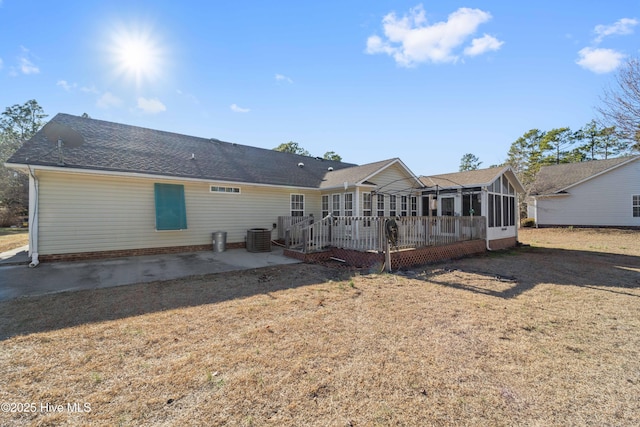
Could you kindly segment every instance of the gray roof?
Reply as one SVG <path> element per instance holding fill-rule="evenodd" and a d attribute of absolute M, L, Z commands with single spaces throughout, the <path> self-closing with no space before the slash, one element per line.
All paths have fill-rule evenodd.
<path fill-rule="evenodd" d="M 297 187 L 320 188 L 331 167 L 334 171 L 355 166 L 351 164 L 259 148 L 211 139 L 184 135 L 60 113 L 50 121 L 69 126 L 83 136 L 85 142 L 77 147 L 63 147 L 61 156 L 54 141 L 47 140 L 42 129 L 26 142 L 7 160 L 7 164 L 22 165 L 47 166 L 65 169 L 78 169 L 148 174 L 162 176 Z M 299 163 L 305 164 L 300 168 Z"/>
<path fill-rule="evenodd" d="M 370 177 L 395 163 L 400 163 L 410 176 L 410 178 L 416 179 L 412 172 L 407 169 L 398 158 L 391 159 L 380 161 L 359 166 L 356 166 L 334 171 L 327 174 L 321 188 L 326 189 L 340 187 L 346 182 L 351 185 L 356 184 L 366 184 L 375 185 L 375 183 L 365 181 Z M 417 182 L 415 183 L 418 185 L 421 183 Z"/>
<path fill-rule="evenodd" d="M 438 187 L 442 189 L 451 188 L 459 188 L 485 186 L 492 184 L 497 178 L 503 174 L 507 174 L 519 193 L 525 191 L 509 166 L 501 166 L 475 170 L 421 177 L 420 179 L 423 184 L 428 187 Z"/>
<path fill-rule="evenodd" d="M 601 160 L 595 160 L 582 162 L 545 166 L 541 168 L 537 175 L 531 190 L 531 195 L 547 195 L 561 193 L 570 187 L 579 183 L 616 168 L 626 163 L 640 159 L 640 156 L 628 156 L 611 159 Z"/>

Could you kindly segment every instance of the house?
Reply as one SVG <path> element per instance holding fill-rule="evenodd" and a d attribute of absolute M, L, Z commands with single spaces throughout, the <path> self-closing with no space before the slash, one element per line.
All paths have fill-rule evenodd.
<path fill-rule="evenodd" d="M 522 186 L 511 167 L 507 166 L 421 177 L 421 181 L 426 188 L 422 192 L 425 212 L 431 209 L 431 216 L 482 216 L 486 218 L 487 247 L 492 250 L 515 246 L 517 242 L 519 220 L 518 193 L 522 194 L 524 190 Z"/>
<path fill-rule="evenodd" d="M 30 254 L 35 265 L 40 260 L 88 258 L 210 249 L 214 231 L 227 232 L 227 247 L 244 247 L 248 230 L 256 228 L 271 230 L 273 239 L 277 237 L 279 217 L 324 217 L 328 214 L 350 216 L 422 216 L 420 197 L 421 181 L 397 158 L 364 165 L 358 165 L 252 147 L 213 139 L 189 136 L 64 114 L 59 114 L 8 159 L 5 165 L 29 173 Z"/>
<path fill-rule="evenodd" d="M 536 225 L 541 227 L 560 226 L 629 227 L 640 227 L 640 155 L 602 160 L 596 160 L 577 163 L 561 164 L 542 167 L 539 172 L 533 185 L 528 202 L 528 216 L 535 219 Z"/>

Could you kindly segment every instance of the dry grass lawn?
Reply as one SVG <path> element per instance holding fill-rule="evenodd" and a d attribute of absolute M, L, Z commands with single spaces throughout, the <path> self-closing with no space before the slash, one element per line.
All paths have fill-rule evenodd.
<path fill-rule="evenodd" d="M 0 228 L 0 252 L 4 252 L 24 246 L 28 244 L 28 229 L 12 228 Z"/>
<path fill-rule="evenodd" d="M 400 274 L 375 275 L 334 266 L 297 265 L 199 277 L 173 281 L 17 300 L 0 303 L 0 403 L 36 403 L 35 412 L 0 413 L 0 425 L 227 426 L 298 425 L 341 426 L 434 425 L 547 426 L 551 425 L 640 426 L 640 231 L 523 230 L 519 239 L 532 246 L 419 268 Z M 67 403 L 89 404 L 90 412 L 68 412 Z M 64 406 L 62 413 L 50 411 L 45 403 Z"/>

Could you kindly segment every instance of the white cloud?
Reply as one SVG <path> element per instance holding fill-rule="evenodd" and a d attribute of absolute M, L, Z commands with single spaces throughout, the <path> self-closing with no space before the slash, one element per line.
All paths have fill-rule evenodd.
<path fill-rule="evenodd" d="M 275 77 L 276 81 L 283 81 L 287 82 L 291 84 L 293 83 L 293 81 L 290 77 L 280 74 L 275 74 Z"/>
<path fill-rule="evenodd" d="M 88 86 L 84 86 L 80 88 L 81 91 L 85 93 L 97 94 L 101 93 L 94 86 L 86 87 Z"/>
<path fill-rule="evenodd" d="M 18 56 L 19 65 L 19 69 L 23 74 L 27 75 L 34 74 L 38 74 L 40 71 L 38 67 L 32 63 L 29 57 L 29 50 L 21 45 L 22 55 Z"/>
<path fill-rule="evenodd" d="M 491 51 L 496 51 L 500 49 L 504 42 L 499 40 L 492 36 L 486 34 L 480 38 L 473 39 L 470 46 L 466 47 L 464 50 L 464 54 L 468 56 L 475 56 Z"/>
<path fill-rule="evenodd" d="M 122 105 L 122 100 L 117 97 L 109 92 L 105 92 L 97 101 L 96 105 L 100 108 L 107 109 L 113 107 L 118 107 Z"/>
<path fill-rule="evenodd" d="M 231 110 L 238 113 L 248 113 L 250 110 L 251 109 L 239 107 L 238 105 L 234 103 L 230 107 Z"/>
<path fill-rule="evenodd" d="M 60 80 L 55 84 L 58 86 L 62 87 L 65 91 L 69 91 L 77 86 L 74 82 L 74 84 L 70 84 L 65 80 Z"/>
<path fill-rule="evenodd" d="M 597 25 L 594 30 L 597 36 L 594 43 L 599 43 L 606 37 L 612 35 L 625 35 L 632 34 L 634 30 L 633 29 L 634 26 L 638 25 L 639 21 L 635 19 L 629 18 L 623 18 L 610 25 Z"/>
<path fill-rule="evenodd" d="M 580 58 L 575 62 L 582 67 L 595 73 L 601 74 L 611 72 L 617 68 L 625 57 L 625 55 L 621 53 L 611 49 L 585 47 L 578 52 Z"/>
<path fill-rule="evenodd" d="M 399 65 L 409 67 L 419 63 L 430 62 L 437 63 L 456 62 L 459 58 L 459 49 L 471 35 L 475 33 L 479 25 L 489 21 L 492 17 L 490 13 L 478 9 L 460 8 L 449 15 L 447 21 L 433 23 L 429 25 L 422 5 L 418 5 L 399 19 L 394 12 L 387 14 L 382 20 L 385 39 L 373 34 L 367 40 L 366 53 L 371 54 L 383 53 L 392 56 Z M 473 41 L 471 46 L 465 49 L 465 55 L 477 55 L 492 50 L 498 50 L 503 43 L 492 36 L 487 35 Z"/>
<path fill-rule="evenodd" d="M 166 107 L 161 101 L 156 98 L 152 99 L 147 99 L 140 96 L 137 101 L 137 107 L 142 110 L 146 113 L 154 114 L 166 111 Z"/>

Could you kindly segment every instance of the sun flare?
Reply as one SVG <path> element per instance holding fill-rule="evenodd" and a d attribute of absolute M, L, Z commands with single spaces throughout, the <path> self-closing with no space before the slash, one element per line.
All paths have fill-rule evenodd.
<path fill-rule="evenodd" d="M 141 29 L 136 29 L 121 27 L 113 32 L 111 42 L 111 50 L 112 58 L 115 63 L 117 75 L 134 80 L 139 87 L 143 82 L 155 80 L 161 73 L 164 52 L 160 46 L 158 40 L 149 28 Z"/>

